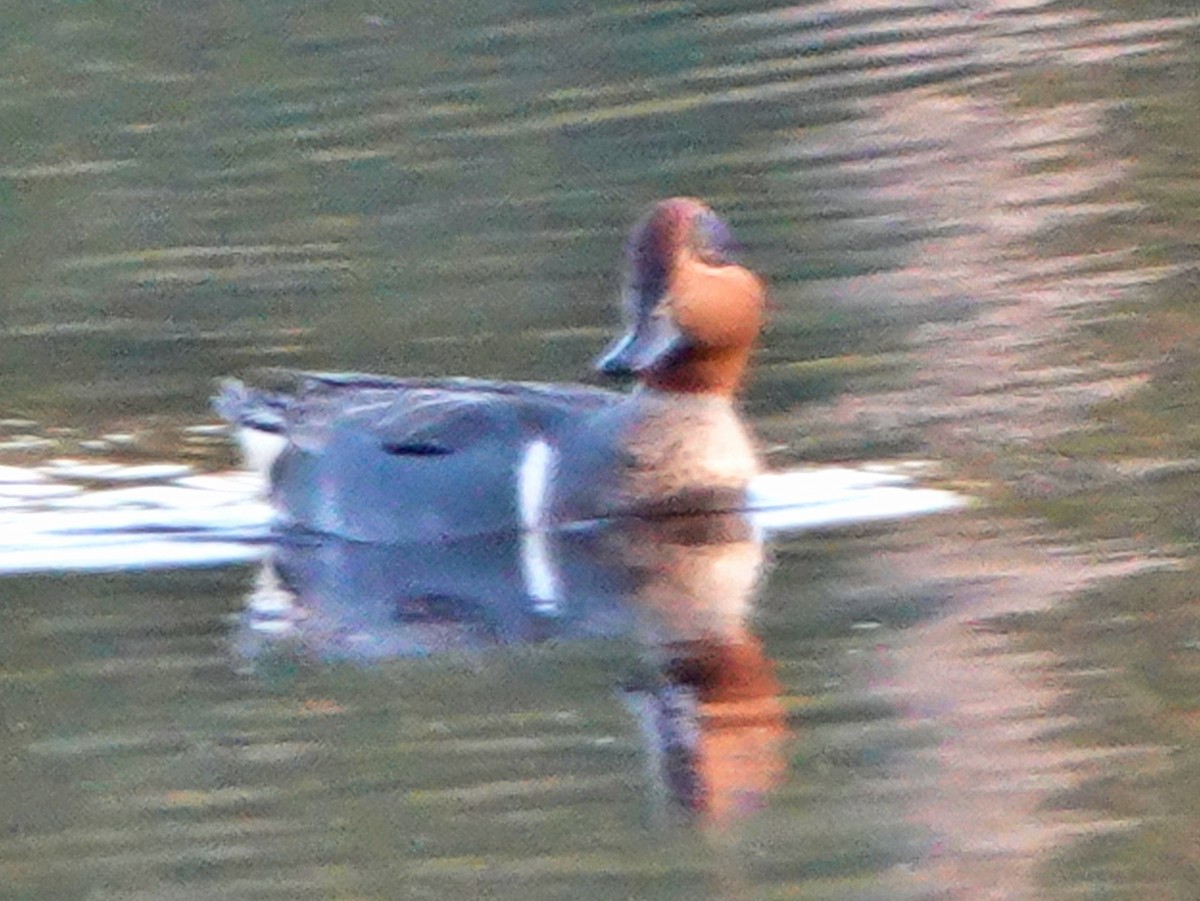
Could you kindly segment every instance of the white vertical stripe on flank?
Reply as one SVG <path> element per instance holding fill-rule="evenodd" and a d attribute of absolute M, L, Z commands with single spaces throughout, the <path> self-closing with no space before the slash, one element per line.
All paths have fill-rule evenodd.
<path fill-rule="evenodd" d="M 539 438 L 529 443 L 526 447 L 518 468 L 517 479 L 517 502 L 522 529 L 535 530 L 543 527 L 546 503 L 548 498 L 549 483 L 554 461 L 554 453 L 547 442 Z"/>
<path fill-rule="evenodd" d="M 517 503 L 523 534 L 521 544 L 521 566 L 526 589 L 541 612 L 554 612 L 561 597 L 548 540 L 548 534 L 544 531 L 550 481 L 554 466 L 554 451 L 546 441 L 537 439 L 527 445 L 517 471 Z"/>

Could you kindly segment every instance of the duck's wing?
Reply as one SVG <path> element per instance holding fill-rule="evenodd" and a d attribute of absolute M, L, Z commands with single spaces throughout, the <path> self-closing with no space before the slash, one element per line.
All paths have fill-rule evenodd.
<path fill-rule="evenodd" d="M 409 379 L 364 373 L 291 373 L 291 390 L 253 387 L 233 378 L 223 381 L 212 403 L 220 416 L 237 426 L 284 437 L 290 445 L 316 452 L 336 434 L 347 430 L 373 436 L 380 450 L 390 454 L 433 455 L 455 453 L 498 431 L 534 434 L 553 429 L 561 421 L 614 404 L 622 396 L 610 391 L 577 385 L 493 381 L 477 379 Z"/>
<path fill-rule="evenodd" d="M 361 541 L 392 543 L 439 540 L 511 530 L 519 527 L 522 460 L 538 438 L 573 429 L 578 418 L 621 401 L 622 395 L 583 387 L 501 383 L 471 380 L 411 380 L 340 374 L 312 374 L 302 377 L 290 393 L 256 388 L 228 381 L 214 403 L 219 413 L 237 425 L 249 465 L 269 477 L 269 494 L 284 523 L 294 528 Z M 249 440 L 247 433 L 267 435 L 266 446 Z"/>

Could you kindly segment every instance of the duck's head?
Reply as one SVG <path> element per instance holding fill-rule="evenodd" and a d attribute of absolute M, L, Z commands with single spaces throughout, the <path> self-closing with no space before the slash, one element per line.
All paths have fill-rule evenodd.
<path fill-rule="evenodd" d="M 736 261 L 736 245 L 726 224 L 705 204 L 693 198 L 674 198 L 658 202 L 633 230 L 626 247 L 626 274 L 623 298 L 628 332 L 614 343 L 597 362 L 598 371 L 608 375 L 632 375 L 648 387 L 663 391 L 732 394 L 739 386 L 764 317 L 765 289 L 759 278 Z"/>

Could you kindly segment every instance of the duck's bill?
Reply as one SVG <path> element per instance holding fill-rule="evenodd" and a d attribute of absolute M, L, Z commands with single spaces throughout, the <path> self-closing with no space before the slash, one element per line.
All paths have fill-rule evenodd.
<path fill-rule="evenodd" d="M 683 350 L 687 340 L 668 316 L 651 316 L 640 323 L 614 343 L 596 362 L 596 369 L 602 374 L 615 377 L 636 375 L 647 372 L 659 367 Z"/>

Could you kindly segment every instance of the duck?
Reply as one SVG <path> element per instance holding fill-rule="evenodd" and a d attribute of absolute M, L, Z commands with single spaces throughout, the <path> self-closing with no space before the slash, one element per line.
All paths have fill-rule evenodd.
<path fill-rule="evenodd" d="M 287 390 L 269 390 L 227 378 L 213 403 L 218 414 L 232 424 L 249 463 L 263 473 L 279 529 L 373 543 L 448 542 L 475 535 L 544 530 L 625 517 L 654 517 L 737 511 L 745 507 L 747 486 L 762 468 L 755 442 L 736 404 L 765 317 L 766 290 L 762 279 L 740 262 L 739 248 L 728 226 L 707 204 L 693 197 L 676 197 L 657 202 L 637 221 L 626 243 L 622 297 L 625 331 L 594 363 L 600 375 L 634 381 L 630 391 L 575 385 L 460 378 L 410 378 L 358 373 L 289 372 Z"/>

